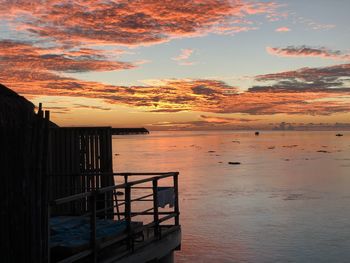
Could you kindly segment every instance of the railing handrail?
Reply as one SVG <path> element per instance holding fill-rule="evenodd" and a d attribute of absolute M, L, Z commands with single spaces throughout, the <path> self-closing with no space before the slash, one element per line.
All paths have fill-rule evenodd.
<path fill-rule="evenodd" d="M 165 178 L 174 176 L 180 174 L 177 172 L 170 172 L 168 173 L 164 173 L 160 175 L 147 178 L 133 181 L 122 184 L 117 185 L 113 186 L 109 186 L 97 189 L 98 194 L 99 193 L 102 193 L 110 191 L 118 188 L 122 188 L 131 187 L 135 185 L 142 184 L 148 182 L 152 182 L 153 180 L 157 180 Z"/>
<path fill-rule="evenodd" d="M 106 172 L 104 173 L 92 170 L 90 172 L 86 172 L 82 173 L 79 172 L 67 174 L 68 173 L 54 173 L 50 174 L 49 176 L 112 176 L 110 175 L 117 176 L 149 176 L 162 175 L 172 173 L 177 173 L 175 172 L 154 172 L 150 173 L 132 172 L 126 172 L 120 173 Z"/>
<path fill-rule="evenodd" d="M 121 184 L 95 189 L 82 193 L 72 195 L 56 199 L 50 202 L 51 205 L 58 205 L 62 204 L 81 199 L 87 197 L 91 196 L 93 193 L 102 194 L 106 192 L 112 191 L 117 189 L 121 189 L 134 186 L 134 185 L 141 184 L 148 182 L 174 176 L 179 174 L 179 172 L 168 172 L 164 173 L 112 173 L 114 174 L 123 175 L 121 176 L 140 175 L 156 175 L 158 176 L 153 176 L 148 178 L 137 180 Z M 87 174 L 85 175 L 89 175 L 91 174 Z"/>

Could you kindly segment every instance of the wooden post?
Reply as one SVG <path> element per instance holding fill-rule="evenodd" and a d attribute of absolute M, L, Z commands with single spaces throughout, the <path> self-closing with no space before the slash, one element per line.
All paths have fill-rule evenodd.
<path fill-rule="evenodd" d="M 47 243 L 48 241 L 47 250 L 47 263 L 50 263 L 51 261 L 50 240 L 51 236 L 50 232 L 51 232 L 50 226 L 50 222 L 51 212 L 50 214 L 51 209 L 49 208 L 51 208 L 49 203 L 48 202 L 47 211 L 47 216 L 48 220 L 47 227 Z"/>
<path fill-rule="evenodd" d="M 49 202 L 49 188 L 50 184 L 49 169 L 49 151 L 50 153 L 49 144 L 49 131 L 50 111 L 46 110 L 44 118 L 45 118 L 44 127 L 43 146 L 42 169 L 43 176 L 42 177 L 42 188 L 44 199 L 42 203 L 43 208 L 43 217 L 47 215 L 46 221 L 45 218 L 42 223 L 44 230 L 46 227 L 46 231 L 44 233 L 47 237 L 44 248 L 46 250 L 46 254 L 44 251 L 44 257 L 43 261 L 49 263 L 51 262 L 50 245 L 50 231 L 51 233 L 50 226 L 51 208 Z"/>
<path fill-rule="evenodd" d="M 153 179 L 153 209 L 154 215 L 153 213 L 154 218 L 154 220 L 153 218 L 155 224 L 154 229 L 154 235 L 156 238 L 159 237 L 159 222 L 158 205 L 158 181 L 155 177 L 155 179 Z"/>
<path fill-rule="evenodd" d="M 128 182 L 128 175 L 126 174 L 124 174 L 124 184 L 127 184 Z M 126 213 L 124 216 L 124 220 L 126 217 Z M 125 189 L 125 196 L 126 194 L 126 187 Z M 126 203 L 126 199 L 125 197 L 125 201 Z M 126 212 L 126 210 L 123 211 Z"/>
<path fill-rule="evenodd" d="M 127 245 L 129 249 L 132 248 L 131 237 L 132 239 L 131 230 L 131 189 L 130 185 L 127 185 L 125 188 L 125 209 L 124 207 L 125 212 L 126 228 L 128 236 Z"/>
<path fill-rule="evenodd" d="M 96 263 L 97 261 L 97 252 L 96 233 L 96 192 L 97 191 L 93 190 L 90 199 L 91 216 L 90 223 L 90 245 L 93 252 L 91 262 Z"/>
<path fill-rule="evenodd" d="M 50 111 L 46 110 L 45 109 L 44 116 L 45 120 L 48 122 L 50 119 Z"/>
<path fill-rule="evenodd" d="M 128 175 L 126 173 L 124 176 L 124 183 L 127 184 L 128 182 Z"/>
<path fill-rule="evenodd" d="M 178 173 L 175 173 L 173 177 L 174 183 L 174 192 L 175 198 L 174 207 L 174 211 L 176 215 L 175 218 L 175 225 L 179 225 L 179 204 L 178 195 L 179 197 L 178 188 Z"/>
<path fill-rule="evenodd" d="M 43 118 L 42 103 L 39 103 L 38 112 L 37 114 L 40 119 Z"/>

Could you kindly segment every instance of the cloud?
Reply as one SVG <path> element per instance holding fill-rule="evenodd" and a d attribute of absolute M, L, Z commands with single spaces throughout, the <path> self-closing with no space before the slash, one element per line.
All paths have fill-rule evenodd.
<path fill-rule="evenodd" d="M 180 55 L 177 56 L 171 59 L 178 61 L 183 60 L 185 60 L 189 59 L 189 58 L 192 54 L 194 50 L 192 49 L 182 49 Z"/>
<path fill-rule="evenodd" d="M 78 50 L 71 52 L 62 53 L 58 50 L 33 46 L 29 43 L 4 40 L 0 42 L 0 67 L 2 70 L 0 77 L 0 81 L 7 84 L 22 93 L 30 95 L 45 94 L 51 95 L 63 93 L 68 94 L 82 92 L 90 83 L 63 76 L 61 73 L 99 71 L 106 71 L 130 69 L 136 67 L 132 64 L 127 62 L 109 61 L 98 50 L 88 49 Z M 105 86 L 102 84 L 91 82 L 91 89 L 94 86 Z"/>
<path fill-rule="evenodd" d="M 87 82 L 71 79 L 61 79 L 59 85 L 53 85 L 49 82 L 41 81 L 36 82 L 35 87 L 31 86 L 22 80 L 17 82 L 18 87 L 17 90 L 24 94 L 38 95 L 69 96 L 94 98 L 103 99 L 107 104 L 125 105 L 138 108 L 141 110 L 151 112 L 179 112 L 183 111 L 217 113 L 243 113 L 251 115 L 268 115 L 280 113 L 291 114 L 296 114 L 327 115 L 339 112 L 348 112 L 350 109 L 350 104 L 347 99 L 342 97 L 350 95 L 350 88 L 343 87 L 338 90 L 326 90 L 321 91 L 312 89 L 281 89 L 278 85 L 267 87 L 264 86 L 252 88 L 244 92 L 239 92 L 233 87 L 228 85 L 223 82 L 210 80 L 186 80 L 182 79 L 172 80 L 166 80 L 162 86 L 119 86 L 105 85 L 94 82 Z M 233 119 L 216 119 L 216 122 L 233 121 L 238 121 Z M 207 117 L 212 121 L 208 115 L 202 115 Z M 244 118 L 239 120 L 244 123 Z"/>
<path fill-rule="evenodd" d="M 259 119 L 238 118 L 236 118 L 213 116 L 201 115 L 200 117 L 206 121 L 212 123 L 224 123 L 228 124 L 237 123 L 246 123 L 258 121 Z"/>
<path fill-rule="evenodd" d="M 171 58 L 176 61 L 177 61 L 179 65 L 189 66 L 194 64 L 194 62 L 189 61 L 189 59 L 193 53 L 195 51 L 192 49 L 182 49 L 180 54 L 178 56 Z"/>
<path fill-rule="evenodd" d="M 256 76 L 256 79 L 261 81 L 274 80 L 280 81 L 281 80 L 287 80 L 291 81 L 301 79 L 299 80 L 305 83 L 313 83 L 323 81 L 330 82 L 332 87 L 334 81 L 341 81 L 342 84 L 344 84 L 344 80 L 350 78 L 350 64 L 341 64 L 337 65 L 325 67 L 311 68 L 306 67 L 296 70 L 287 71 L 283 72 L 268 74 Z"/>
<path fill-rule="evenodd" d="M 256 76 L 257 81 L 272 83 L 268 85 L 256 86 L 249 89 L 249 92 L 258 94 L 265 93 L 274 96 L 280 97 L 282 103 L 278 108 L 283 112 L 303 114 L 322 115 L 328 115 L 337 112 L 347 112 L 350 110 L 348 97 L 350 90 L 349 84 L 350 78 L 350 64 L 343 64 L 334 66 L 315 68 L 304 68 L 297 70 L 283 72 Z M 284 96 L 289 94 L 291 96 L 289 100 Z M 289 106 L 289 110 L 285 107 Z"/>
<path fill-rule="evenodd" d="M 66 114 L 70 113 L 73 109 L 90 109 L 96 111 L 96 110 L 107 111 L 111 110 L 111 108 L 100 106 L 91 105 L 79 104 L 73 104 L 69 106 L 50 106 L 50 103 L 45 105 L 45 110 L 48 110 L 56 114 Z"/>
<path fill-rule="evenodd" d="M 43 48 L 37 47 L 25 42 L 18 42 L 6 40 L 2 40 L 0 43 L 0 63 L 4 69 L 8 68 L 17 71 L 17 74 L 51 74 L 50 71 L 65 72 L 70 72 L 107 71 L 130 69 L 136 67 L 130 63 L 126 62 L 110 61 L 97 50 L 88 49 L 84 49 L 76 51 L 62 53 L 54 49 L 54 54 L 50 48 Z"/>
<path fill-rule="evenodd" d="M 197 130 L 195 129 L 201 130 L 206 129 L 206 130 L 210 129 L 215 130 L 219 129 L 222 130 L 243 130 L 252 129 L 252 128 L 257 125 L 253 124 L 241 123 L 239 122 L 235 123 L 221 122 L 217 121 L 217 122 L 209 120 L 210 121 L 203 119 L 199 120 L 179 122 L 161 122 L 150 124 L 151 128 L 151 129 L 162 130 Z"/>
<path fill-rule="evenodd" d="M 211 32 L 218 33 L 233 33 L 250 30 L 249 17 L 254 15 L 279 16 L 278 5 L 273 2 L 255 2 L 240 0 L 171 1 L 147 0 L 130 1 L 126 0 L 117 1 L 107 0 L 79 0 L 75 1 L 61 0 L 40 1 L 36 0 L 31 1 L 23 0 L 0 0 L 1 8 L 0 15 L 9 22 L 12 28 L 26 32 L 32 36 L 46 39 L 62 45 L 78 46 L 82 43 L 97 45 L 101 44 L 138 45 L 145 45 L 161 43 L 174 38 L 204 35 Z"/>
<path fill-rule="evenodd" d="M 112 109 L 109 107 L 97 106 L 93 105 L 77 104 L 73 104 L 73 107 L 77 109 L 88 109 L 99 110 L 108 111 Z"/>
<path fill-rule="evenodd" d="M 282 122 L 280 123 L 271 123 L 270 126 L 273 126 L 274 131 L 275 130 L 312 130 L 316 131 L 325 130 L 340 130 L 338 131 L 350 130 L 350 123 L 299 123 L 294 123 Z"/>
<path fill-rule="evenodd" d="M 342 52 L 338 50 L 331 50 L 324 47 L 317 48 L 305 46 L 289 46 L 285 48 L 283 48 L 267 47 L 266 49 L 269 54 L 275 55 L 283 57 L 318 57 L 327 59 L 344 60 L 350 60 L 350 54 L 347 54 Z"/>
<path fill-rule="evenodd" d="M 257 122 L 253 121 L 248 123 L 235 123 L 217 122 L 213 122 L 205 120 L 193 120 L 195 121 L 175 122 L 159 122 L 146 125 L 152 129 L 161 130 L 209 130 L 237 130 L 291 130 L 303 130 L 301 131 L 309 130 L 318 131 L 323 130 L 328 131 L 332 130 L 334 131 L 338 130 L 339 131 L 350 130 L 350 123 L 291 123 L 287 122 L 273 123 Z"/>
<path fill-rule="evenodd" d="M 287 27 L 280 27 L 275 30 L 277 32 L 287 32 L 291 31 L 291 29 Z"/>
<path fill-rule="evenodd" d="M 293 21 L 293 23 L 296 23 L 304 25 L 305 28 L 308 29 L 321 31 L 330 30 L 336 27 L 336 25 L 332 24 L 327 24 L 312 20 L 313 19 L 303 17 L 298 15 L 295 13 L 289 13 L 289 14 Z"/>
<path fill-rule="evenodd" d="M 350 64 L 345 64 L 319 68 L 305 68 L 297 70 L 256 76 L 255 80 L 262 85 L 257 85 L 245 91 L 241 91 L 236 87 L 228 84 L 223 81 L 206 79 L 169 79 L 149 81 L 146 85 L 125 86 L 109 85 L 97 82 L 80 80 L 62 75 L 61 72 L 77 72 L 103 70 L 114 70 L 134 67 L 128 63 L 108 61 L 100 54 L 92 50 L 84 51 L 84 56 L 80 53 L 68 54 L 61 54 L 56 51 L 52 52 L 47 48 L 34 47 L 26 43 L 21 43 L 10 41 L 0 41 L 0 66 L 2 70 L 0 77 L 0 82 L 14 89 L 22 95 L 29 96 L 59 96 L 97 98 L 106 101 L 105 109 L 115 104 L 135 107 L 141 110 L 151 112 L 177 112 L 186 111 L 212 113 L 244 113 L 252 115 L 276 114 L 280 113 L 324 115 L 350 111 L 350 105 L 349 101 L 350 91 L 349 85 L 350 79 Z M 55 63 L 58 67 L 52 67 Z"/>

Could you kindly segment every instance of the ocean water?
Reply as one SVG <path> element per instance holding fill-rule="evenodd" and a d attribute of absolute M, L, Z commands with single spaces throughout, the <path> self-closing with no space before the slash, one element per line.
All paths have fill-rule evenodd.
<path fill-rule="evenodd" d="M 350 132 L 344 132 L 344 137 L 335 137 L 336 132 L 261 132 L 259 137 L 252 132 L 179 132 L 154 132 L 145 136 L 117 136 L 113 137 L 114 170 L 118 172 L 158 172 L 179 171 L 180 203 L 182 234 L 182 250 L 176 253 L 176 262 L 350 262 Z M 240 165 L 231 165 L 227 162 L 240 162 Z"/>

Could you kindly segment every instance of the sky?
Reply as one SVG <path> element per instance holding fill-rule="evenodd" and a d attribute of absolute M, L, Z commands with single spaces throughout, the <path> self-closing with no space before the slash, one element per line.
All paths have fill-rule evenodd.
<path fill-rule="evenodd" d="M 79 0 L 75 1 L 43 0 L 0 0 L 0 82 L 30 100 L 36 105 L 42 101 L 44 108 L 51 111 L 52 120 L 63 126 L 147 127 L 151 130 L 272 129 L 350 129 L 350 16 L 350 0 L 293 0 L 259 1 L 237 0 L 172 1 L 168 0 Z"/>

